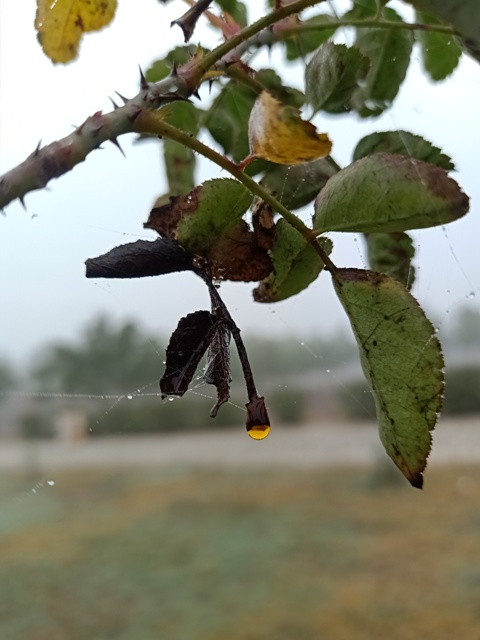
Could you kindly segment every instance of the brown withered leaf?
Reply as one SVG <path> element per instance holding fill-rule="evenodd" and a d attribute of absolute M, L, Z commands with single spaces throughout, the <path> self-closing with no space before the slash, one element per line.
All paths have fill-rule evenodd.
<path fill-rule="evenodd" d="M 156 231 L 163 237 L 174 238 L 178 224 L 183 215 L 197 211 L 199 200 L 199 195 L 201 187 L 198 187 L 186 195 L 176 196 L 169 196 L 169 203 L 161 206 L 155 207 L 151 210 L 148 220 L 143 224 L 144 228 L 152 229 Z"/>
<path fill-rule="evenodd" d="M 272 270 L 272 263 L 267 250 L 259 245 L 255 235 L 244 220 L 240 220 L 236 226 L 229 229 L 227 233 L 219 237 L 212 243 L 206 256 L 212 277 L 226 280 L 247 282 L 260 280 L 268 276 Z"/>
<path fill-rule="evenodd" d="M 231 373 L 230 364 L 230 342 L 231 334 L 228 326 L 224 323 L 219 323 L 217 328 L 214 332 L 213 337 L 207 352 L 207 362 L 204 377 L 205 383 L 215 385 L 217 392 L 217 400 L 210 413 L 211 418 L 216 416 L 220 407 L 229 400 L 230 394 Z"/>
<path fill-rule="evenodd" d="M 160 388 L 164 397 L 171 395 L 183 396 L 186 392 L 201 359 L 212 340 L 216 321 L 214 317 L 209 311 L 201 310 L 187 315 L 181 319 L 171 337 L 166 353 L 166 366 L 164 374 L 160 381 Z"/>
<path fill-rule="evenodd" d="M 168 238 L 160 238 L 154 241 L 139 240 L 135 242 L 121 245 L 100 256 L 86 260 L 86 278 L 134 278 L 161 275 L 178 271 L 192 270 L 192 260 L 175 240 Z"/>

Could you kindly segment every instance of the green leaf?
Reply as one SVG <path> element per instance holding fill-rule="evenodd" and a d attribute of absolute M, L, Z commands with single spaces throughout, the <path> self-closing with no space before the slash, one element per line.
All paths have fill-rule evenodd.
<path fill-rule="evenodd" d="M 275 226 L 275 231 L 273 247 L 270 253 L 273 265 L 273 273 L 260 283 L 253 293 L 254 299 L 258 302 L 276 302 L 297 294 L 309 286 L 318 276 L 324 267 L 323 262 L 313 248 L 298 231 L 281 218 Z M 333 247 L 332 242 L 327 238 L 322 238 L 318 240 L 326 253 L 330 254 Z"/>
<path fill-rule="evenodd" d="M 250 88 L 232 81 L 222 89 L 205 116 L 204 124 L 216 142 L 221 145 L 225 154 L 230 154 L 235 162 L 239 162 L 249 153 L 248 130 L 248 119 L 257 94 Z"/>
<path fill-rule="evenodd" d="M 423 487 L 423 474 L 431 446 L 431 432 L 434 428 L 441 408 L 444 384 L 442 352 L 434 328 L 413 296 L 397 281 L 385 275 L 357 269 L 339 269 L 332 274 L 336 291 L 349 317 L 358 345 L 363 369 L 374 395 L 381 440 L 388 454 L 412 485 L 418 488 Z"/>
<path fill-rule="evenodd" d="M 335 20 L 332 16 L 324 14 L 320 14 L 304 21 L 298 24 L 309 27 L 319 27 L 318 29 L 301 31 L 289 37 L 285 40 L 286 56 L 288 60 L 295 60 L 304 56 L 318 48 L 321 44 L 329 39 L 335 32 L 338 27 L 328 27 L 329 24 Z"/>
<path fill-rule="evenodd" d="M 236 0 L 216 0 L 216 3 L 226 12 L 239 24 L 243 27 L 247 26 L 248 19 L 247 10 L 245 4 Z"/>
<path fill-rule="evenodd" d="M 454 37 L 444 34 L 432 31 L 424 30 L 416 32 L 416 38 L 421 45 L 422 59 L 425 70 L 430 76 L 432 80 L 437 81 L 443 80 L 451 74 L 457 66 L 462 53 L 461 48 Z M 423 24 L 442 24 L 440 20 L 421 12 L 416 12 L 416 22 Z"/>
<path fill-rule="evenodd" d="M 353 154 L 354 161 L 374 153 L 381 152 L 403 155 L 436 165 L 446 170 L 454 170 L 455 167 L 450 157 L 445 154 L 437 147 L 420 136 L 402 130 L 394 131 L 376 132 L 368 135 L 361 139 L 357 145 Z"/>
<path fill-rule="evenodd" d="M 231 155 L 235 162 L 240 162 L 249 154 L 248 125 L 250 114 L 258 94 L 249 87 L 234 81 L 226 84 L 205 115 L 204 124 L 216 142 L 222 146 L 225 154 Z M 302 106 L 305 97 L 297 90 L 282 86 L 282 80 L 273 70 L 265 69 L 256 73 L 256 79 L 286 104 L 298 107 Z"/>
<path fill-rule="evenodd" d="M 190 192 L 194 187 L 195 155 L 191 149 L 173 140 L 167 138 L 163 140 L 165 165 L 170 193 L 176 195 L 184 195 Z M 191 103 L 178 101 L 171 104 L 168 108 L 169 112 L 165 119 L 170 124 L 195 136 L 198 134 L 199 128 L 200 111 Z"/>
<path fill-rule="evenodd" d="M 369 233 L 365 235 L 367 245 L 369 266 L 375 271 L 381 272 L 394 278 L 403 284 L 409 291 L 413 285 L 415 278 L 415 269 L 411 264 L 415 251 L 412 240 L 408 234 L 401 232 L 393 232 L 391 233 Z"/>
<path fill-rule="evenodd" d="M 476 0 L 406 0 L 417 9 L 425 12 L 436 17 L 442 21 L 450 24 L 461 33 L 464 38 L 468 41 L 470 46 L 478 51 L 480 47 L 480 3 Z"/>
<path fill-rule="evenodd" d="M 260 184 L 276 197 L 283 204 L 291 210 L 302 207 L 310 203 L 318 194 L 328 181 L 337 171 L 326 159 L 322 158 L 311 162 L 289 166 L 269 163 Z"/>
<path fill-rule="evenodd" d="M 441 225 L 457 220 L 468 211 L 469 199 L 454 180 L 442 169 L 434 165 L 399 155 L 377 153 L 358 160 L 339 172 L 329 180 L 318 196 L 315 205 L 314 225 L 318 232 L 334 231 L 351 232 L 395 232 Z"/>
<path fill-rule="evenodd" d="M 352 9 L 345 14 L 345 18 L 355 20 L 370 18 L 374 17 L 377 11 L 377 0 L 354 0 Z"/>
<path fill-rule="evenodd" d="M 352 105 L 362 117 L 377 116 L 387 109 L 396 96 L 408 70 L 413 43 L 413 36 L 410 31 L 399 29 L 375 28 L 357 28 L 357 36 L 354 44 L 370 61 L 370 67 L 365 79 L 364 86 L 356 91 L 352 99 Z M 394 21 L 402 21 L 399 15 L 391 9 L 387 8 L 382 11 L 382 19 Z"/>
<path fill-rule="evenodd" d="M 171 51 L 163 58 L 154 62 L 145 73 L 146 80 L 149 82 L 157 82 L 163 79 L 169 75 L 175 65 L 179 66 L 186 63 L 194 54 L 196 50 L 196 45 L 187 45 L 185 46 L 179 46 Z"/>
<path fill-rule="evenodd" d="M 190 252 L 203 254 L 219 236 L 225 235 L 232 226 L 236 226 L 239 221 L 252 203 L 252 197 L 249 191 L 239 182 L 233 179 L 213 179 L 205 182 L 193 191 L 190 198 L 190 210 L 185 211 L 178 223 L 176 234 L 177 241 Z"/>
<path fill-rule="evenodd" d="M 306 99 L 312 106 L 315 112 L 321 109 L 331 113 L 342 113 L 351 110 L 350 102 L 353 93 L 359 89 L 359 84 L 365 77 L 369 68 L 369 59 L 361 54 L 359 49 L 341 44 L 335 44 L 330 41 L 320 46 L 307 66 L 305 71 L 306 93 Z"/>

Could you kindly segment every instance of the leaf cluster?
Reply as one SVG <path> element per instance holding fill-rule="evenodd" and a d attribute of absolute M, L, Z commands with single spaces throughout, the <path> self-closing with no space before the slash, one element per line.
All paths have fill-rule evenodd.
<path fill-rule="evenodd" d="M 190 269 L 205 281 L 211 295 L 211 309 L 196 311 L 181 319 L 167 350 L 167 368 L 160 385 L 164 394 L 183 395 L 205 351 L 209 356 L 204 380 L 216 386 L 218 398 L 212 415 L 227 401 L 230 379 L 228 356 L 231 335 L 240 354 L 247 388 L 247 431 L 258 440 L 271 429 L 263 399 L 257 393 L 240 333 L 218 293 L 215 282 L 225 280 L 258 282 L 253 294 L 256 302 L 271 303 L 299 294 L 324 272 L 329 272 L 335 290 L 350 319 L 365 373 L 375 397 L 380 435 L 388 454 L 413 486 L 420 487 L 443 394 L 443 358 L 433 327 L 410 292 L 414 279 L 414 247 L 408 231 L 451 223 L 467 213 L 470 201 L 448 172 L 454 169 L 452 160 L 432 143 L 408 131 L 378 131 L 358 141 L 349 165 L 341 169 L 331 155 L 333 142 L 299 111 L 376 118 L 392 105 L 405 79 L 415 44 L 420 48 L 425 71 L 433 81 L 443 80 L 453 72 L 464 50 L 479 51 L 480 14 L 473 0 L 461 4 L 436 0 L 414 1 L 417 23 L 410 23 L 385 0 L 355 0 L 341 16 L 322 11 L 302 21 L 301 9 L 323 3 L 319 0 L 276 1 L 267 17 L 250 26 L 246 6 L 237 0 L 198 1 L 172 24 L 181 27 L 186 42 L 154 61 L 141 80 L 141 100 L 156 99 L 154 111 L 136 103 L 129 117 L 137 134 L 161 137 L 169 191 L 159 196 L 144 226 L 159 233 L 157 241 L 131 243 L 87 262 L 87 277 L 142 277 Z M 371 270 L 340 268 L 332 261 L 333 241 L 326 233 L 362 233 L 365 238 Z M 304 92 L 288 86 L 274 69 L 255 67 L 255 52 L 275 44 L 283 51 L 285 62 L 304 60 Z M 211 51 L 187 44 L 194 37 L 197 21 L 206 18 L 226 41 Z M 198 185 L 195 178 L 197 152 L 231 173 L 231 178 L 215 178 Z M 58 16 L 42 14 L 36 17 L 45 49 L 48 35 L 59 29 Z M 204 107 L 191 100 L 207 81 L 214 94 Z M 345 27 L 352 29 L 351 47 L 337 41 L 337 34 Z M 310 206 L 311 224 L 307 225 L 292 211 Z M 211 149 L 200 140 L 207 133 L 219 149 Z M 71 23 L 60 24 L 68 35 Z"/>

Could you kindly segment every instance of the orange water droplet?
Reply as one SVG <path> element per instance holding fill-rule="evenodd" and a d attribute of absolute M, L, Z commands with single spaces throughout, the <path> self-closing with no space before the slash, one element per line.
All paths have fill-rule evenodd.
<path fill-rule="evenodd" d="M 255 425 L 250 427 L 247 432 L 250 437 L 255 440 L 263 440 L 269 435 L 270 431 L 270 425 Z"/>

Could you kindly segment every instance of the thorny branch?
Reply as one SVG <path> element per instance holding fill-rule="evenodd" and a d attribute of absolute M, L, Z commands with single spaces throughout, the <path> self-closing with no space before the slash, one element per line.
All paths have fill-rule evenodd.
<path fill-rule="evenodd" d="M 69 135 L 42 148 L 38 146 L 21 164 L 0 177 L 0 210 L 17 198 L 24 204 L 24 198 L 27 193 L 45 187 L 51 179 L 56 178 L 66 173 L 86 158 L 89 153 L 109 141 L 119 146 L 117 138 L 121 135 L 133 132 L 135 119 L 144 110 L 157 109 L 169 102 L 176 100 L 184 100 L 197 93 L 198 87 L 204 80 L 205 73 L 214 66 L 219 69 L 239 59 L 239 55 L 249 47 L 255 45 L 254 37 L 273 24 L 290 15 L 295 14 L 307 7 L 317 4 L 325 0 L 298 0 L 289 5 L 273 11 L 237 34 L 203 57 L 194 58 L 180 68 L 173 70 L 171 75 L 158 83 L 148 83 L 141 72 L 141 90 L 132 100 L 119 96 L 125 104 L 120 107 L 115 104 L 113 111 L 104 114 L 100 111 L 89 117 Z"/>
<path fill-rule="evenodd" d="M 174 100 L 186 100 L 192 95 L 197 95 L 198 86 L 209 77 L 205 76 L 209 70 L 224 72 L 251 47 L 271 46 L 274 42 L 293 36 L 296 32 L 312 29 L 311 25 L 299 24 L 294 28 L 278 29 L 274 34 L 268 27 L 288 17 L 325 0 L 299 0 L 278 8 L 244 29 L 203 57 L 195 58 L 178 69 L 174 69 L 171 75 L 158 83 L 148 83 L 141 72 L 141 92 L 131 99 L 120 97 L 124 105 L 119 108 L 112 99 L 114 110 L 105 114 L 99 111 L 89 117 L 69 135 L 42 148 L 39 144 L 32 154 L 16 167 L 0 177 L 0 211 L 4 209 L 9 203 L 18 198 L 25 207 L 24 197 L 29 192 L 46 187 L 49 181 L 66 173 L 86 158 L 88 154 L 106 142 L 112 142 L 122 151 L 118 141 L 118 136 L 133 132 L 136 118 L 144 110 L 154 110 Z M 455 34 L 455 30 L 445 26 L 383 21 L 340 21 L 316 25 L 315 29 L 349 26 L 359 26 L 385 28 L 403 28 L 413 30 L 430 30 Z"/>

